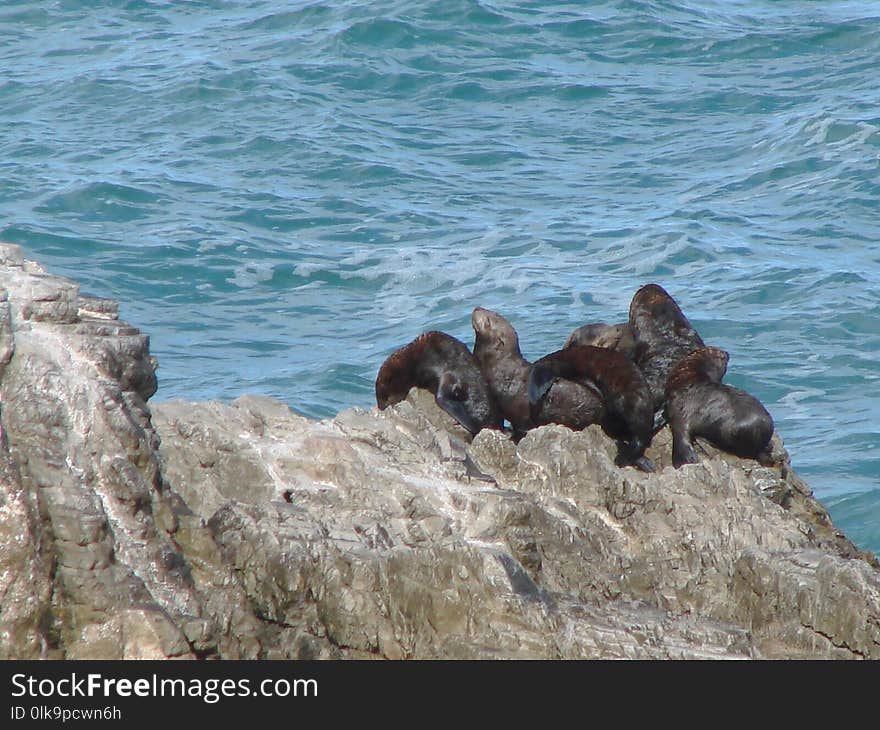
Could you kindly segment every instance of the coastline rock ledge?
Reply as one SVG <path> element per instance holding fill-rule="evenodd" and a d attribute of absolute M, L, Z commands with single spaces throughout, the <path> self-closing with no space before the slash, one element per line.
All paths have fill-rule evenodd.
<path fill-rule="evenodd" d="M 158 386 L 147 336 L 118 318 L 116 302 L 82 295 L 74 282 L 48 274 L 13 244 L 0 245 L 0 658 L 880 658 L 880 570 L 875 556 L 858 549 L 832 525 L 827 512 L 793 471 L 779 436 L 773 436 L 777 463 L 770 468 L 705 449 L 700 464 L 671 468 L 668 430 L 660 432 L 648 454 L 659 467 L 654 475 L 614 466 L 614 446 L 595 426 L 581 433 L 553 425 L 532 431 L 516 445 L 500 432 L 483 430 L 472 442 L 421 390 L 387 411 L 352 409 L 320 422 L 297 416 L 279 400 L 245 395 L 231 404 L 172 402 L 146 405 Z"/>

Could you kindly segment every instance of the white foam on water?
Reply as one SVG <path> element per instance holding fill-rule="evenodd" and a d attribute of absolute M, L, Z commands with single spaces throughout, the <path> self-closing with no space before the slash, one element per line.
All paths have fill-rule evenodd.
<path fill-rule="evenodd" d="M 295 265 L 292 272 L 297 276 L 307 278 L 317 271 L 327 270 L 327 262 L 302 262 Z"/>
<path fill-rule="evenodd" d="M 249 262 L 235 267 L 232 278 L 227 278 L 226 282 L 244 289 L 256 287 L 263 282 L 270 281 L 274 275 L 275 265 L 270 262 Z"/>

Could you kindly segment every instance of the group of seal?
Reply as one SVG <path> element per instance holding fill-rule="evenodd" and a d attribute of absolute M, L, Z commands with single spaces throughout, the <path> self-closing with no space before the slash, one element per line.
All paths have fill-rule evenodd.
<path fill-rule="evenodd" d="M 675 468 L 698 461 L 694 446 L 697 437 L 740 457 L 760 459 L 767 454 L 774 427 L 772 417 L 758 400 L 743 390 L 721 383 L 730 357 L 726 351 L 706 345 L 673 298 L 657 283 L 640 287 L 631 300 L 628 321 L 612 325 L 601 323 L 582 325 L 571 334 L 562 348 L 531 363 L 522 356 L 517 331 L 502 315 L 479 306 L 472 311 L 472 324 L 475 334 L 473 353 L 460 341 L 442 332 L 426 332 L 394 353 L 381 366 L 376 381 L 376 399 L 380 409 L 404 399 L 413 385 L 431 390 L 438 404 L 473 435 L 483 428 L 501 429 L 505 420 L 510 424 L 515 440 L 534 427 L 556 422 L 578 431 L 596 423 L 619 444 L 616 464 L 653 472 L 653 463 L 644 455 L 659 425 L 669 422 L 673 439 L 672 461 Z"/>

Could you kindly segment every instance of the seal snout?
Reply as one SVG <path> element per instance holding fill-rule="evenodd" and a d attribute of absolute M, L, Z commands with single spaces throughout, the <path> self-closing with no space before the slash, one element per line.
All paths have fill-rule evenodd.
<path fill-rule="evenodd" d="M 471 320 L 473 329 L 479 333 L 484 333 L 491 329 L 491 320 L 494 313 L 482 307 L 475 307 L 472 313 Z"/>

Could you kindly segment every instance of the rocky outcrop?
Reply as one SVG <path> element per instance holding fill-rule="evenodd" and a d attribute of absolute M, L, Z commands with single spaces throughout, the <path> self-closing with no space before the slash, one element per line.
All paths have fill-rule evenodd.
<path fill-rule="evenodd" d="M 2 595 L 0 652 L 5 656 L 28 657 L 178 656 L 191 654 L 198 640 L 201 599 L 193 592 L 187 561 L 172 540 L 170 496 L 162 491 L 157 441 L 145 400 L 156 391 L 155 365 L 149 355 L 148 338 L 117 318 L 115 302 L 81 296 L 75 283 L 46 275 L 38 265 L 24 261 L 17 247 L 0 248 L 0 286 L 5 295 L 0 323 L 3 347 L 2 372 L 3 478 L 3 532 L 4 560 Z"/>
<path fill-rule="evenodd" d="M 157 385 L 147 337 L 117 318 L 115 303 L 83 296 L 74 283 L 47 274 L 12 245 L 0 245 L 0 384 L 3 434 L 0 447 L 0 657 L 435 658 L 880 658 L 880 571 L 874 556 L 860 551 L 839 533 L 805 484 L 793 473 L 778 436 L 773 468 L 715 453 L 707 447 L 700 464 L 671 469 L 669 431 L 660 432 L 648 454 L 660 468 L 653 475 L 614 466 L 615 447 L 596 426 L 578 434 L 556 425 L 536 429 L 516 444 L 500 432 L 483 430 L 473 441 L 421 390 L 386 411 L 351 409 L 321 423 L 300 417 L 276 400 L 246 395 L 231 404 L 170 402 L 146 406 Z"/>

